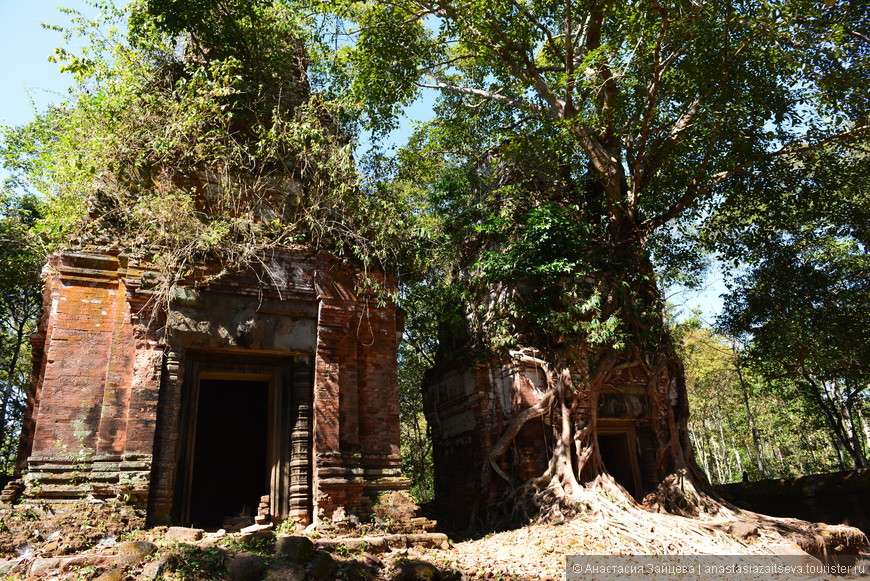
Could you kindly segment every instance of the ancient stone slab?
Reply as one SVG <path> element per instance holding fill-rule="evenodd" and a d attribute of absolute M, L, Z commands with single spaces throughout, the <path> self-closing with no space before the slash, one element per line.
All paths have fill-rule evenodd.
<path fill-rule="evenodd" d="M 288 560 L 294 563 L 301 564 L 307 563 L 313 555 L 315 548 L 315 544 L 310 538 L 302 536 L 284 536 L 278 538 L 275 545 L 274 554 L 275 557 Z"/>
<path fill-rule="evenodd" d="M 262 578 L 267 566 L 265 559 L 255 555 L 242 554 L 232 556 L 227 559 L 226 566 L 229 578 L 233 581 L 258 581 Z"/>
<path fill-rule="evenodd" d="M 277 563 L 270 567 L 265 576 L 265 581 L 304 581 L 306 577 L 306 570 L 302 567 L 289 563 Z"/>
<path fill-rule="evenodd" d="M 126 541 L 116 545 L 117 563 L 122 566 L 135 564 L 140 562 L 153 553 L 157 548 L 153 543 L 142 541 Z"/>
<path fill-rule="evenodd" d="M 168 528 L 164 536 L 167 541 L 182 542 L 194 542 L 202 539 L 205 531 L 203 529 L 184 527 L 174 526 Z"/>
<path fill-rule="evenodd" d="M 402 563 L 399 567 L 397 573 L 391 578 L 395 581 L 438 581 L 443 578 L 440 570 L 432 564 L 428 562 L 420 560 L 409 560 Z"/>
<path fill-rule="evenodd" d="M 178 556 L 174 554 L 170 554 L 162 556 L 158 559 L 147 564 L 143 569 L 139 577 L 140 581 L 156 581 L 162 578 L 164 574 L 171 570 L 176 564 L 178 560 Z"/>
<path fill-rule="evenodd" d="M 337 565 L 334 560 L 328 553 L 321 551 L 316 551 L 308 568 L 308 576 L 316 581 L 325 581 L 333 578 L 333 574 Z"/>

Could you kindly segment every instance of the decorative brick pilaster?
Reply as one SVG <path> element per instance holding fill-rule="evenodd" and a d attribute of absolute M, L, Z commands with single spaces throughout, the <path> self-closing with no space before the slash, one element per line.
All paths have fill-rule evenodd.
<path fill-rule="evenodd" d="M 176 477 L 178 469 L 177 462 L 177 453 L 180 429 L 183 374 L 182 354 L 176 351 L 168 351 L 163 359 L 162 381 L 160 383 L 160 394 L 156 417 L 154 437 L 154 461 L 151 479 L 148 509 L 148 519 L 150 524 L 169 524 L 171 520 Z"/>
<path fill-rule="evenodd" d="M 311 512 L 312 468 L 311 446 L 312 438 L 312 392 L 313 378 L 311 357 L 297 357 L 294 363 L 291 390 L 293 404 L 292 409 L 293 421 L 290 432 L 291 441 L 289 511 L 289 516 L 301 524 L 309 524 Z"/>

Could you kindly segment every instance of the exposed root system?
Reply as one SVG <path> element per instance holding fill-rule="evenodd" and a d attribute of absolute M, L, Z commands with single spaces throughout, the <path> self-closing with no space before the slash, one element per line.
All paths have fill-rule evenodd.
<path fill-rule="evenodd" d="M 572 499 L 577 508 L 575 516 L 558 519 L 558 512 L 568 505 L 564 498 L 553 504 L 546 518 L 517 529 L 493 534 L 480 539 L 458 543 L 451 552 L 430 551 L 422 557 L 449 570 L 462 571 L 465 579 L 564 579 L 565 557 L 571 555 L 802 555 L 806 553 L 818 556 L 852 554 L 867 558 L 870 550 L 866 536 L 859 529 L 803 521 L 796 519 L 770 517 L 746 511 L 718 502 L 702 493 L 686 494 L 686 498 L 698 498 L 686 512 L 697 512 L 690 518 L 648 509 L 626 498 L 625 492 L 608 478 L 601 478 Z M 674 497 L 663 490 L 648 501 L 667 497 L 672 504 Z M 676 477 L 670 482 L 671 488 L 678 485 Z"/>

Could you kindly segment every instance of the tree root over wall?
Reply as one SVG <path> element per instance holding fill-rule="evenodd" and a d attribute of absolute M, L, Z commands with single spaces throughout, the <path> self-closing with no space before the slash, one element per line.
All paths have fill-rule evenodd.
<path fill-rule="evenodd" d="M 484 491 L 488 486 L 492 474 L 511 484 L 502 504 L 507 512 L 519 510 L 539 523 L 598 522 L 611 534 L 612 552 L 642 553 L 774 553 L 792 550 L 818 555 L 838 555 L 870 552 L 867 538 L 859 529 L 761 515 L 734 507 L 719 499 L 694 461 L 685 428 L 688 412 L 681 383 L 683 376 L 678 358 L 665 355 L 650 363 L 638 355 L 625 361 L 615 351 L 601 357 L 590 373 L 575 365 L 550 366 L 534 348 L 511 352 L 516 361 L 541 368 L 547 376 L 547 389 L 539 403 L 518 413 L 492 448 L 482 476 Z M 660 485 L 639 503 L 607 473 L 599 450 L 596 427 L 599 392 L 617 370 L 640 366 L 648 379 L 647 396 L 650 406 L 649 420 L 655 436 Z M 516 487 L 498 462 L 527 421 L 547 415 L 554 434 L 549 464 L 543 474 Z"/>

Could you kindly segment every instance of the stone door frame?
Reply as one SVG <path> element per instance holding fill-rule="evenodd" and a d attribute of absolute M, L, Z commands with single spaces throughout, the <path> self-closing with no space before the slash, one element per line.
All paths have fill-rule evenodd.
<path fill-rule="evenodd" d="M 192 496 L 196 493 L 192 488 L 196 428 L 201 381 L 206 380 L 252 381 L 265 382 L 268 387 L 268 442 L 267 459 L 269 474 L 270 514 L 280 520 L 292 517 L 299 521 L 310 520 L 311 500 L 311 400 L 313 389 L 313 358 L 309 355 L 258 355 L 241 352 L 189 352 L 185 354 L 177 460 L 178 471 L 173 502 L 172 520 L 181 524 L 190 524 L 190 509 Z"/>
<path fill-rule="evenodd" d="M 637 494 L 641 493 L 643 484 L 641 468 L 639 458 L 639 449 L 637 435 L 637 421 L 629 419 L 603 418 L 598 418 L 596 425 L 596 437 L 601 436 L 625 436 L 628 453 L 628 461 L 632 475 L 633 485 Z"/>

